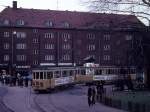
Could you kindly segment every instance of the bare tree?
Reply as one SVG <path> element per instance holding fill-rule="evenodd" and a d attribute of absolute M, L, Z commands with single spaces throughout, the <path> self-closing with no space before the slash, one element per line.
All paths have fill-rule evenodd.
<path fill-rule="evenodd" d="M 147 20 L 147 25 L 150 25 L 150 19 L 149 21 L 150 15 L 150 0 L 82 0 L 83 3 L 87 5 L 91 12 L 92 11 L 97 12 L 114 13 L 120 13 L 131 14 L 136 16 L 140 18 L 141 19 L 146 20 L 145 23 Z"/>

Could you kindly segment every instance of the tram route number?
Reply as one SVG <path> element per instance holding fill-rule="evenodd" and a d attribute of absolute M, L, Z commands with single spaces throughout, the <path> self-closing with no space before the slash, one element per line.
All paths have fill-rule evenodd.
<path fill-rule="evenodd" d="M 55 81 L 55 85 L 60 85 L 64 84 L 73 83 L 74 81 L 74 77 L 71 76 L 69 77 L 56 78 Z"/>

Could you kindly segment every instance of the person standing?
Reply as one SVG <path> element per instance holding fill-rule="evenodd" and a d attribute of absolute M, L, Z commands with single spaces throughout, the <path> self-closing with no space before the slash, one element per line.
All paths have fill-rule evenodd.
<path fill-rule="evenodd" d="M 88 98 L 88 102 L 89 108 L 91 106 L 92 102 L 92 89 L 90 85 L 88 88 L 88 96 L 87 94 Z"/>
<path fill-rule="evenodd" d="M 97 101 L 102 101 L 103 94 L 104 92 L 103 83 L 101 81 L 99 84 L 98 82 L 97 89 Z"/>

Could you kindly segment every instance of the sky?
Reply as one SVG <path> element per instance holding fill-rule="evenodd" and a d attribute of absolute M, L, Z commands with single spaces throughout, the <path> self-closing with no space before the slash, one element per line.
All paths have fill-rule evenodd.
<path fill-rule="evenodd" d="M 45 9 L 48 10 L 46 9 L 55 10 L 62 10 L 77 11 L 86 11 L 86 12 L 90 10 L 90 9 L 87 8 L 87 3 L 86 5 L 82 2 L 87 0 L 14 0 L 16 1 L 17 1 L 17 5 L 20 9 L 20 7 L 25 8 L 41 9 Z M 11 6 L 12 8 L 12 2 L 13 0 L 0 0 L 0 11 L 2 11 L 5 7 L 3 6 Z M 145 22 L 148 22 L 146 21 L 142 21 L 146 24 L 149 24 Z M 58 6 L 57 4 L 58 2 Z"/>
<path fill-rule="evenodd" d="M 77 11 L 87 11 L 89 10 L 85 7 L 81 1 L 81 0 L 14 0 L 16 1 L 17 1 L 18 7 L 27 8 L 42 9 L 60 10 L 64 10 Z M 13 0 L 0 0 L 0 11 L 2 11 L 5 7 L 3 6 L 12 6 L 12 2 Z M 57 6 L 57 1 L 58 1 L 58 5 Z"/>

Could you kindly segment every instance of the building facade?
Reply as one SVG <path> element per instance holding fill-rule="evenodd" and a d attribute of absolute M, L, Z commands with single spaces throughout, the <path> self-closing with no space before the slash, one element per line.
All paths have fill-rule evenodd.
<path fill-rule="evenodd" d="M 13 7 L 8 7 L 3 10 L 0 15 L 0 50 L 1 48 L 0 57 L 0 64 L 1 70 L 3 69 L 10 70 L 10 68 L 16 71 L 30 71 L 33 67 L 44 66 L 79 66 L 83 65 L 85 57 L 92 57 L 95 59 L 95 63 L 101 66 L 135 66 L 129 59 L 131 50 L 133 45 L 133 40 L 142 38 L 142 34 L 136 29 L 145 27 L 135 16 L 131 15 L 104 14 L 100 13 L 79 12 L 63 11 L 48 10 L 30 9 L 17 8 L 17 2 L 13 2 Z"/>

